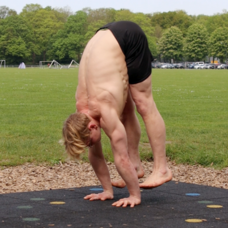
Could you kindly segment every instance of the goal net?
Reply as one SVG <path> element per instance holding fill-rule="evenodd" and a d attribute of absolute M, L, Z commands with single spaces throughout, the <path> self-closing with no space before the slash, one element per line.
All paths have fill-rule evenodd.
<path fill-rule="evenodd" d="M 39 61 L 39 64 L 40 68 L 44 68 L 55 69 L 62 69 L 62 65 L 57 62 L 56 60 L 51 60 L 53 61 Z"/>
<path fill-rule="evenodd" d="M 68 69 L 71 68 L 76 68 L 80 65 L 74 60 L 72 60 L 68 67 Z"/>
<path fill-rule="evenodd" d="M 3 67 L 5 68 L 6 64 L 6 61 L 4 60 L 0 60 L 0 68 Z"/>

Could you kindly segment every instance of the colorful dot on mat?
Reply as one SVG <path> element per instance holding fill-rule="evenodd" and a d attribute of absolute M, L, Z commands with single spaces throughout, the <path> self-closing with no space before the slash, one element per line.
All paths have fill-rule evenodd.
<path fill-rule="evenodd" d="M 204 221 L 201 219 L 186 219 L 185 221 L 189 223 L 200 223 Z"/>
<path fill-rule="evenodd" d="M 30 209 L 34 207 L 30 206 L 19 206 L 16 208 L 21 209 Z"/>
<path fill-rule="evenodd" d="M 94 191 L 103 191 L 103 188 L 92 188 L 89 190 Z"/>
<path fill-rule="evenodd" d="M 199 196 L 201 194 L 197 193 L 186 193 L 186 196 Z"/>
<path fill-rule="evenodd" d="M 32 198 L 29 200 L 36 201 L 42 201 L 46 199 L 44 198 Z"/>
<path fill-rule="evenodd" d="M 198 201 L 198 203 L 203 204 L 210 204 L 214 202 L 212 201 Z"/>
<path fill-rule="evenodd" d="M 23 218 L 23 221 L 39 221 L 41 219 L 37 218 Z"/>
<path fill-rule="evenodd" d="M 221 205 L 207 205 L 208 208 L 223 208 L 223 206 Z"/>
<path fill-rule="evenodd" d="M 62 201 L 52 201 L 54 202 L 50 202 L 50 204 L 55 205 L 62 205 L 66 203 Z"/>

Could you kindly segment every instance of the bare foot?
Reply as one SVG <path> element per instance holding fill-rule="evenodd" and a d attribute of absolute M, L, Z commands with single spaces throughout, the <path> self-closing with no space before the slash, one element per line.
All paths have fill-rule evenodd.
<path fill-rule="evenodd" d="M 125 181 L 122 179 L 118 179 L 120 180 L 115 180 L 111 181 L 112 186 L 120 188 L 124 188 L 126 185 Z M 138 178 L 142 178 L 144 175 L 144 171 L 142 167 L 142 165 L 138 170 L 137 172 L 138 176 Z"/>
<path fill-rule="evenodd" d="M 112 186 L 119 188 L 124 188 L 126 185 L 125 181 L 122 179 L 117 179 L 119 180 L 115 180 L 111 181 Z"/>
<path fill-rule="evenodd" d="M 146 179 L 143 183 L 139 184 L 140 188 L 155 188 L 162 185 L 163 184 L 172 180 L 172 173 L 170 169 L 168 167 L 166 172 L 154 171 L 153 170 L 152 174 L 148 177 Z"/>

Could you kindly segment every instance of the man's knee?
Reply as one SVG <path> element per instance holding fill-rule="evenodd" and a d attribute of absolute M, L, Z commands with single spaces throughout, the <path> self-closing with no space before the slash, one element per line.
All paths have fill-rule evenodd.
<path fill-rule="evenodd" d="M 151 99 L 137 99 L 135 102 L 137 110 L 137 111 L 142 117 L 148 115 L 148 114 L 152 114 L 156 107 L 156 106 L 153 100 Z"/>

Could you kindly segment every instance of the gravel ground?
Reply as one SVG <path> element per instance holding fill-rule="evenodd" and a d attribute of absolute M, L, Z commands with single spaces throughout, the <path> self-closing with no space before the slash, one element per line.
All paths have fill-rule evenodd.
<path fill-rule="evenodd" d="M 16 192 L 22 192 L 46 190 L 66 188 L 89 186 L 100 185 L 100 183 L 95 175 L 94 171 L 89 163 L 78 163 L 71 161 L 66 163 L 52 166 L 37 166 L 33 164 L 27 164 L 15 167 L 5 168 L 0 171 L 0 194 Z M 192 166 L 188 165 L 177 165 L 173 162 L 167 162 L 173 173 L 173 180 L 177 182 L 183 182 L 211 186 L 221 188 L 228 189 L 228 168 L 221 170 L 216 170 L 212 168 L 206 168 L 196 165 Z M 145 176 L 140 180 L 144 180 L 152 171 L 152 166 L 153 162 L 143 162 Z M 111 177 L 113 179 L 120 178 L 113 163 L 108 163 Z"/>

